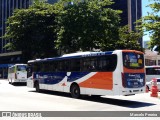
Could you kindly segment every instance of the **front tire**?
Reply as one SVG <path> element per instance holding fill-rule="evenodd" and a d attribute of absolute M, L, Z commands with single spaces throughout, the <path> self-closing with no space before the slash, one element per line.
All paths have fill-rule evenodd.
<path fill-rule="evenodd" d="M 80 98 L 80 89 L 78 85 L 76 84 L 74 84 L 71 86 L 70 93 L 71 91 L 71 96 L 74 98 L 78 98 L 76 99 Z"/>
<path fill-rule="evenodd" d="M 146 86 L 146 90 L 149 91 L 149 86 Z"/>
<path fill-rule="evenodd" d="M 10 84 L 13 85 L 14 85 L 14 83 L 12 79 L 11 80 Z"/>

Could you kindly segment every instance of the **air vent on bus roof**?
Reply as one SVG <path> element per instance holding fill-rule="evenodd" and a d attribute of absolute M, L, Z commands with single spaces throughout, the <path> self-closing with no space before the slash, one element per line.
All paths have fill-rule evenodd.
<path fill-rule="evenodd" d="M 87 51 L 88 52 L 81 52 L 68 54 L 62 55 L 62 57 L 67 57 L 74 56 L 85 55 L 90 54 L 95 52 L 91 52 Z"/>
<path fill-rule="evenodd" d="M 36 59 L 37 61 L 42 59 Z"/>

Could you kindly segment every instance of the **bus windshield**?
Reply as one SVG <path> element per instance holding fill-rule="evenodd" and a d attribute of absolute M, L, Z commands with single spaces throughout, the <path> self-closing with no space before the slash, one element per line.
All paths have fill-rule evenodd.
<path fill-rule="evenodd" d="M 24 65 L 18 65 L 17 67 L 17 71 L 26 71 L 27 67 Z"/>
<path fill-rule="evenodd" d="M 150 68 L 146 68 L 146 75 L 160 75 L 160 67 L 148 67 Z"/>
<path fill-rule="evenodd" d="M 135 68 L 139 69 L 144 67 L 144 59 L 143 54 L 139 54 L 134 52 L 123 52 L 123 65 L 127 68 L 131 69 L 135 69 Z"/>

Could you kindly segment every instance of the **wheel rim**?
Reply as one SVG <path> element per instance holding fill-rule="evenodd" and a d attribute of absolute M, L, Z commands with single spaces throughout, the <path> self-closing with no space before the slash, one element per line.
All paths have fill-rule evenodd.
<path fill-rule="evenodd" d="M 73 92 L 74 92 L 75 95 L 78 95 L 78 90 L 75 88 Z"/>
<path fill-rule="evenodd" d="M 79 98 L 80 96 L 80 90 L 78 86 L 77 85 L 73 85 L 75 86 L 72 86 L 71 90 L 71 94 L 73 98 Z"/>

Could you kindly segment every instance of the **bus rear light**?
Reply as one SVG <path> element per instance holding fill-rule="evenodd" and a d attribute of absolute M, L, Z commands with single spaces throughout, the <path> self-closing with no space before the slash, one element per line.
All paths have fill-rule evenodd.
<path fill-rule="evenodd" d="M 125 86 L 126 88 L 125 81 L 124 73 L 121 73 L 122 81 L 122 85 L 125 89 Z"/>

